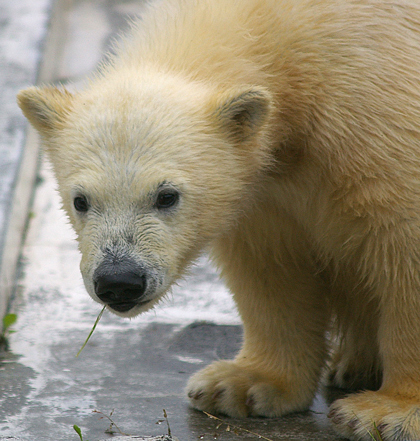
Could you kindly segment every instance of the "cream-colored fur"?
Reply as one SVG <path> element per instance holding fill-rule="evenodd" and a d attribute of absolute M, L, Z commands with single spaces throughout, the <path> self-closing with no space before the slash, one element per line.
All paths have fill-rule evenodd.
<path fill-rule="evenodd" d="M 340 338 L 329 379 L 337 386 L 380 390 L 360 392 L 332 403 L 330 418 L 339 433 L 351 439 L 370 440 L 376 426 L 385 441 L 420 440 L 420 4 L 414 0 L 168 0 L 152 6 L 84 91 L 74 95 L 57 88 L 29 88 L 17 97 L 26 116 L 39 131 L 56 174 L 64 206 L 77 232 L 83 257 L 81 267 L 87 289 L 96 301 L 95 273 L 107 255 L 107 266 L 129 264 L 148 280 L 143 302 L 119 315 L 133 316 L 153 306 L 207 245 L 234 297 L 244 322 L 244 344 L 234 361 L 218 361 L 191 377 L 187 389 L 193 407 L 243 417 L 249 415 L 277 416 L 306 409 L 311 404 L 329 349 L 325 336 L 332 321 Z M 163 188 L 180 197 L 171 209 L 158 208 L 156 201 Z M 74 198 L 87 200 L 86 212 L 74 210 Z"/>

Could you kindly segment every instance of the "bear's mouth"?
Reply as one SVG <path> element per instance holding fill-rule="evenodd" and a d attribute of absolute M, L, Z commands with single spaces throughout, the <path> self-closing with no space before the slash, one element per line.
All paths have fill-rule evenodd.
<path fill-rule="evenodd" d="M 118 312 L 127 312 L 132 309 L 136 306 L 141 304 L 142 305 L 149 303 L 149 301 L 145 301 L 143 302 L 121 302 L 109 304 L 108 305 L 110 308 Z"/>

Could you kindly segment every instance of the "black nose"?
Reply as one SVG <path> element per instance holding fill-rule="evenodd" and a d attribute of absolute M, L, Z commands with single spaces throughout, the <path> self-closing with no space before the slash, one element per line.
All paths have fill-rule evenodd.
<path fill-rule="evenodd" d="M 145 293 L 146 289 L 146 278 L 144 274 L 139 274 L 129 271 L 131 272 L 123 272 L 108 274 L 97 274 L 94 281 L 95 292 L 99 299 L 108 304 L 113 309 L 120 312 L 125 312 L 131 309 L 138 304 L 143 302 L 141 300 Z"/>

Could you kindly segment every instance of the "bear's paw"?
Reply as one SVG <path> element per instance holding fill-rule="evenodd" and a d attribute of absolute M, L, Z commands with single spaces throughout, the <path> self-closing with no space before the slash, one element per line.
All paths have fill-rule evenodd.
<path fill-rule="evenodd" d="M 380 440 L 385 441 L 420 441 L 420 399 L 406 398 L 400 395 L 391 396 L 382 392 L 376 392 L 366 391 L 337 400 L 332 404 L 329 415 L 332 423 L 339 434 L 351 440 L 364 441 Z"/>
<path fill-rule="evenodd" d="M 197 409 L 211 413 L 220 413 L 232 417 L 243 418 L 249 416 L 277 417 L 295 411 L 308 409 L 312 397 L 304 402 L 297 397 L 291 397 L 291 393 L 286 393 L 281 381 L 271 378 L 263 373 L 255 371 L 248 367 L 244 367 L 234 361 L 217 361 L 202 370 L 191 377 L 187 385 L 187 393 L 193 407 Z"/>

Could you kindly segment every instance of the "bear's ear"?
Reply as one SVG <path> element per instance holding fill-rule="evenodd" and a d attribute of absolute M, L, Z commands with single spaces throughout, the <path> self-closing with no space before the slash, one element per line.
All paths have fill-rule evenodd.
<path fill-rule="evenodd" d="M 71 106 L 73 95 L 64 89 L 61 90 L 55 87 L 31 87 L 21 91 L 17 95 L 18 104 L 26 117 L 35 128 L 44 135 L 48 133 L 62 124 Z"/>
<path fill-rule="evenodd" d="M 227 129 L 231 137 L 238 142 L 242 142 L 247 140 L 259 132 L 268 120 L 271 113 L 272 102 L 271 95 L 265 89 L 258 87 L 254 87 L 248 89 L 236 91 L 230 91 L 218 97 L 218 104 L 216 107 L 216 115 L 225 129 Z"/>

